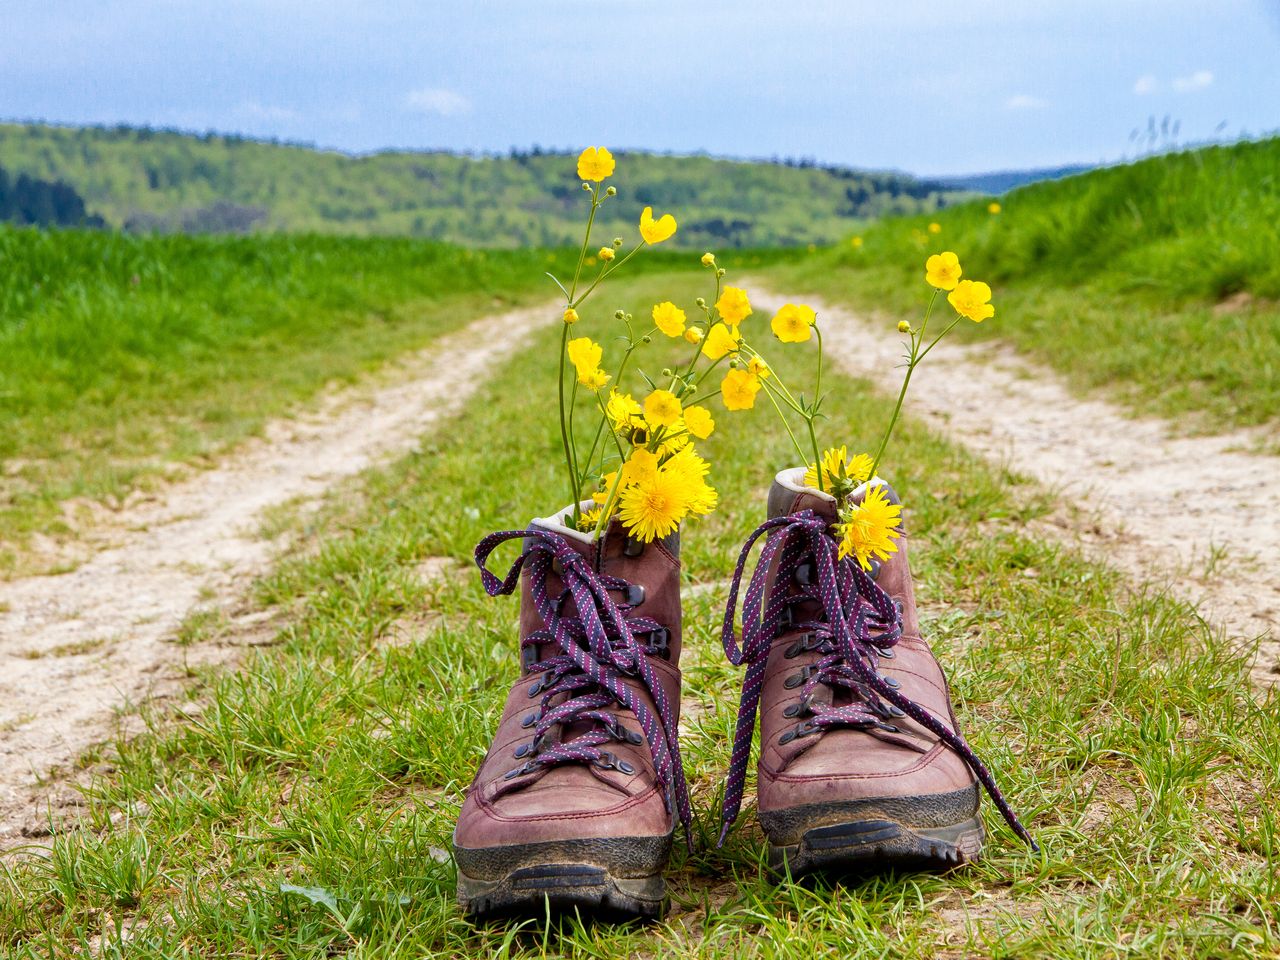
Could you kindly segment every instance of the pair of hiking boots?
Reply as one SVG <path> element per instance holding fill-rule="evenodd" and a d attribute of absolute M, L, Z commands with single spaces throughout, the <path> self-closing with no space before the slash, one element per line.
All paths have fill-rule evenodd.
<path fill-rule="evenodd" d="M 547 905 L 623 917 L 657 917 L 666 899 L 663 875 L 678 822 L 692 838 L 692 817 L 677 736 L 680 701 L 681 617 L 678 534 L 646 545 L 630 538 L 616 521 L 598 541 L 570 529 L 566 513 L 485 538 L 475 550 L 486 588 L 494 596 L 520 590 L 521 677 L 511 690 L 495 738 L 465 798 L 454 835 L 459 903 L 468 915 L 542 914 Z M 797 875 L 817 869 L 948 868 L 976 859 L 983 845 L 978 786 L 985 787 L 1013 829 L 1029 840 L 987 772 L 958 732 L 943 671 L 919 632 L 905 536 L 893 558 L 865 573 L 852 558 L 839 559 L 831 527 L 836 520 L 834 499 L 803 484 L 803 468 L 779 473 L 768 495 L 768 519 L 745 543 L 734 575 L 722 636 L 729 659 L 747 668 L 725 791 L 721 840 L 738 814 L 758 714 L 760 736 L 756 804 L 774 870 Z M 503 580 L 487 570 L 486 560 L 499 543 L 523 539 L 524 551 Z M 744 594 L 741 642 L 733 627 L 747 557 L 762 536 L 764 547 Z"/>

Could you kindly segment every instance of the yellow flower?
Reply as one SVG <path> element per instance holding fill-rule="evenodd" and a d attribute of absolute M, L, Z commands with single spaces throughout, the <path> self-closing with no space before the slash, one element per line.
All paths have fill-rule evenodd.
<path fill-rule="evenodd" d="M 994 315 L 994 307 L 989 303 L 991 296 L 991 288 L 983 281 L 961 280 L 948 296 L 948 301 L 959 314 L 968 318 L 975 322 L 980 322 Z"/>
<path fill-rule="evenodd" d="M 772 319 L 771 328 L 775 336 L 784 343 L 795 343 L 807 341 L 812 337 L 811 329 L 816 321 L 815 311 L 808 306 L 788 303 L 783 306 Z"/>
<path fill-rule="evenodd" d="M 589 532 L 594 530 L 599 520 L 601 513 L 601 507 L 596 506 L 581 513 L 577 522 L 577 528 L 583 532 Z"/>
<path fill-rule="evenodd" d="M 703 338 L 703 333 L 701 329 L 697 327 L 690 327 L 685 330 L 683 335 L 685 340 L 691 344 L 698 344 Z"/>
<path fill-rule="evenodd" d="M 823 452 L 821 462 L 823 489 L 830 491 L 842 488 L 845 492 L 851 491 L 856 485 L 869 479 L 873 463 L 870 457 L 861 453 L 849 460 L 846 445 L 836 448 L 830 448 Z M 809 463 L 804 478 L 805 485 L 816 489 L 819 488 L 817 465 Z"/>
<path fill-rule="evenodd" d="M 854 236 L 851 241 L 851 245 L 856 249 L 862 247 L 864 242 L 862 236 Z"/>
<path fill-rule="evenodd" d="M 935 222 L 931 222 L 928 226 L 928 232 L 932 234 L 940 234 L 942 230 L 941 224 Z"/>
<path fill-rule="evenodd" d="M 897 324 L 898 332 L 905 334 L 911 333 L 911 326 L 909 321 L 903 320 Z"/>
<path fill-rule="evenodd" d="M 766 362 L 758 356 L 754 356 L 749 361 L 747 367 L 748 372 L 762 379 L 767 379 L 772 373 Z"/>
<path fill-rule="evenodd" d="M 705 252 L 701 258 L 701 265 L 708 267 L 714 267 L 716 262 L 714 254 L 710 252 Z"/>
<path fill-rule="evenodd" d="M 596 370 L 600 365 L 602 357 L 602 348 L 586 336 L 568 341 L 566 348 L 569 361 L 575 368 L 580 378 Z"/>
<path fill-rule="evenodd" d="M 737 351 L 740 343 L 740 337 L 735 330 L 722 323 L 716 323 L 710 330 L 702 347 L 702 353 L 713 361 L 721 359 L 728 353 Z"/>
<path fill-rule="evenodd" d="M 563 318 L 564 323 L 569 324 L 575 323 L 579 320 L 579 316 L 575 309 L 571 307 L 564 309 Z"/>
<path fill-rule="evenodd" d="M 946 251 L 929 257 L 926 262 L 926 281 L 930 286 L 943 290 L 954 290 L 963 272 L 955 252 Z"/>
<path fill-rule="evenodd" d="M 615 167 L 615 163 L 611 153 L 605 147 L 592 147 L 584 149 L 578 158 L 577 172 L 580 179 L 599 183 L 613 174 Z"/>
<path fill-rule="evenodd" d="M 894 541 L 901 535 L 896 529 L 901 523 L 901 506 L 889 502 L 881 484 L 868 489 L 862 501 L 851 509 L 836 526 L 840 539 L 838 554 L 840 558 L 853 556 L 863 569 L 869 570 L 871 557 L 886 560 L 899 549 Z"/>
<path fill-rule="evenodd" d="M 1001 204 L 993 201 L 987 207 L 989 214 L 995 215 L 1000 213 L 1002 209 Z"/>
<path fill-rule="evenodd" d="M 685 332 L 686 315 L 684 311 L 667 300 L 654 306 L 652 312 L 652 318 L 655 324 L 661 332 L 670 337 L 679 337 Z"/>
<path fill-rule="evenodd" d="M 691 444 L 692 440 L 687 431 L 683 415 L 669 428 L 665 430 L 662 438 L 658 443 L 658 452 L 661 457 L 668 457 Z"/>
<path fill-rule="evenodd" d="M 641 405 L 628 393 L 619 393 L 616 388 L 611 391 L 606 404 L 606 413 L 615 430 L 629 429 L 635 425 L 635 419 L 641 416 Z"/>
<path fill-rule="evenodd" d="M 595 503 L 603 505 L 607 501 L 609 493 L 612 489 L 617 476 L 617 471 L 611 471 L 601 477 L 599 484 L 600 489 L 592 493 L 592 499 Z"/>
<path fill-rule="evenodd" d="M 686 446 L 668 460 L 661 468 L 663 472 L 677 476 L 686 484 L 686 491 L 689 501 L 689 512 L 705 515 L 714 509 L 718 500 L 718 494 L 705 480 L 709 470 L 709 463 L 697 454 L 691 444 Z"/>
<path fill-rule="evenodd" d="M 607 262 L 612 261 L 615 257 L 615 250 L 611 247 L 606 246 L 599 249 L 597 254 L 600 260 Z"/>
<path fill-rule="evenodd" d="M 597 368 L 584 373 L 580 372 L 578 378 L 579 382 L 593 391 L 597 391 L 605 386 L 612 377 L 601 369 Z"/>
<path fill-rule="evenodd" d="M 705 439 L 710 436 L 714 429 L 715 425 L 713 417 L 707 408 L 697 405 L 692 405 L 684 409 L 684 417 L 685 425 L 690 434 L 700 439 Z"/>
<path fill-rule="evenodd" d="M 657 389 L 650 393 L 644 402 L 644 417 L 651 427 L 670 427 L 674 425 L 681 415 L 682 408 L 680 400 L 672 393 L 664 389 Z"/>
<path fill-rule="evenodd" d="M 736 287 L 726 286 L 716 303 L 715 307 L 724 323 L 735 328 L 748 316 L 753 312 L 746 291 Z"/>
<path fill-rule="evenodd" d="M 690 485 L 685 477 L 669 471 L 656 471 L 652 476 L 626 487 L 620 497 L 618 515 L 630 535 L 644 543 L 667 536 L 675 530 L 689 509 L 691 497 Z"/>
<path fill-rule="evenodd" d="M 743 410 L 750 409 L 754 406 L 756 395 L 760 388 L 760 378 L 746 370 L 736 369 L 730 369 L 723 380 L 721 385 L 722 397 L 727 410 Z"/>
<path fill-rule="evenodd" d="M 624 487 L 651 479 L 656 473 L 658 469 L 658 455 L 644 447 L 638 447 L 633 449 L 631 454 L 622 468 L 622 483 Z"/>
<path fill-rule="evenodd" d="M 652 208 L 647 206 L 642 212 L 639 225 L 639 230 L 646 244 L 654 244 L 662 242 L 670 238 L 677 230 L 676 219 L 670 214 L 665 214 L 655 222 L 652 212 Z"/>

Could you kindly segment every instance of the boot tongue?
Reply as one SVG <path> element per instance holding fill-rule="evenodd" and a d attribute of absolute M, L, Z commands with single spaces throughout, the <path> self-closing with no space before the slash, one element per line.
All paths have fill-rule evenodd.
<path fill-rule="evenodd" d="M 805 468 L 801 467 L 781 471 L 775 477 L 768 496 L 768 518 L 772 519 L 808 509 L 832 523 L 836 522 L 836 502 L 833 497 L 804 484 Z"/>

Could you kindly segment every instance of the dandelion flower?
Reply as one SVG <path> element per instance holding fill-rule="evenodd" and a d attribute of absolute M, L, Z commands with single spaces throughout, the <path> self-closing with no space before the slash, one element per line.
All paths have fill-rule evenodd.
<path fill-rule="evenodd" d="M 963 272 L 957 256 L 954 252 L 947 251 L 942 253 L 930 256 L 926 261 L 926 282 L 932 287 L 943 290 L 954 290 Z"/>
<path fill-rule="evenodd" d="M 724 323 L 735 328 L 748 316 L 753 312 L 749 299 L 745 291 L 736 287 L 726 286 L 716 303 L 715 307 Z"/>
<path fill-rule="evenodd" d="M 616 432 L 635 426 L 635 420 L 641 416 L 642 409 L 640 404 L 628 393 L 619 393 L 616 388 L 611 391 L 606 404 L 606 413 Z"/>
<path fill-rule="evenodd" d="M 729 327 L 722 323 L 716 323 L 710 330 L 702 347 L 702 353 L 713 361 L 721 359 L 728 353 L 737 351 L 740 343 L 740 338 L 735 329 Z"/>
<path fill-rule="evenodd" d="M 877 485 L 868 489 L 861 502 L 840 516 L 842 521 L 835 526 L 840 539 L 838 553 L 839 558 L 853 557 L 864 570 L 871 569 L 870 558 L 886 560 L 899 549 L 894 541 L 902 535 L 895 529 L 901 525 L 901 505 L 889 502 L 882 486 Z"/>
<path fill-rule="evenodd" d="M 987 283 L 979 281 L 961 280 L 948 296 L 948 301 L 959 314 L 975 322 L 980 322 L 994 315 L 994 307 L 989 303 L 992 293 Z"/>
<path fill-rule="evenodd" d="M 760 388 L 760 378 L 744 369 L 730 369 L 723 380 L 721 386 L 722 398 L 727 410 L 750 410 L 754 405 L 757 394 Z"/>
<path fill-rule="evenodd" d="M 797 343 L 809 340 L 812 335 L 811 329 L 816 321 L 815 311 L 808 306 L 787 303 L 776 313 L 771 322 L 771 330 L 780 341 L 786 343 Z"/>
<path fill-rule="evenodd" d="M 669 471 L 658 471 L 642 481 L 627 486 L 620 495 L 618 515 L 631 536 L 645 543 L 665 537 L 674 531 L 689 510 L 691 485 L 685 477 Z"/>
<path fill-rule="evenodd" d="M 670 427 L 674 425 L 681 415 L 682 408 L 680 400 L 672 393 L 664 389 L 656 389 L 650 393 L 644 402 L 644 417 L 651 427 Z"/>
<path fill-rule="evenodd" d="M 597 391 L 604 387 L 612 377 L 601 369 L 597 368 L 586 372 L 579 372 L 578 379 L 580 383 L 593 391 Z"/>
<path fill-rule="evenodd" d="M 598 506 L 589 509 L 581 513 L 577 522 L 577 529 L 583 532 L 589 532 L 594 530 L 598 523 L 602 512 L 602 508 Z"/>
<path fill-rule="evenodd" d="M 615 162 L 609 150 L 603 147 L 592 146 L 583 150 L 578 159 L 577 172 L 580 179 L 599 183 L 613 174 L 615 167 Z"/>
<path fill-rule="evenodd" d="M 820 462 L 824 489 L 829 491 L 834 490 L 852 491 L 853 487 L 869 479 L 873 463 L 870 457 L 864 454 L 859 454 L 850 459 L 845 445 L 824 450 Z M 818 465 L 810 463 L 807 468 L 804 479 L 804 485 L 818 489 Z"/>
<path fill-rule="evenodd" d="M 696 453 L 693 446 L 689 443 L 662 465 L 662 471 L 680 477 L 686 485 L 686 492 L 689 499 L 689 512 L 704 515 L 713 511 L 718 501 L 718 494 L 706 481 L 710 467 L 707 461 Z"/>
<path fill-rule="evenodd" d="M 677 224 L 675 218 L 670 214 L 665 214 L 659 219 L 655 221 L 653 217 L 652 208 L 647 206 L 642 212 L 639 225 L 640 233 L 646 244 L 657 244 L 670 238 L 677 231 Z"/>
<path fill-rule="evenodd" d="M 684 409 L 684 419 L 686 428 L 690 434 L 699 439 L 707 439 L 713 431 L 715 426 L 714 420 L 710 412 L 707 408 L 697 405 L 692 405 Z"/>
<path fill-rule="evenodd" d="M 680 336 L 685 332 L 686 315 L 684 311 L 667 300 L 654 306 L 652 310 L 652 319 L 659 330 L 667 336 L 675 338 Z"/>

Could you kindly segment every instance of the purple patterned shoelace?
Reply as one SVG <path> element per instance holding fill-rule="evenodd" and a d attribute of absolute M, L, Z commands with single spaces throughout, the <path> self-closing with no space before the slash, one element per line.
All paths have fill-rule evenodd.
<path fill-rule="evenodd" d="M 532 729 L 535 747 L 518 771 L 525 773 L 561 764 L 590 763 L 607 767 L 617 760 L 604 748 L 611 742 L 628 742 L 628 731 L 605 708 L 616 702 L 634 714 L 648 740 L 657 782 L 670 811 L 673 800 L 688 841 L 692 843 L 692 817 L 673 709 L 648 660 L 646 644 L 637 639 L 664 628 L 648 617 L 626 617 L 632 606 L 615 601 L 608 591 L 622 591 L 625 597 L 632 585 L 624 579 L 601 574 L 559 534 L 533 528 L 489 534 L 475 547 L 475 559 L 489 596 L 511 595 L 527 565 L 531 596 L 545 627 L 522 639 L 522 649 L 553 643 L 561 652 L 531 664 L 531 671 L 545 674 L 533 688 L 542 693 L 538 718 Z M 525 540 L 525 549 L 502 580 L 486 568 L 487 558 L 498 545 L 512 539 Z M 593 721 L 588 731 L 565 742 L 546 742 L 547 733 L 558 724 L 564 729 L 583 721 Z M 557 598 L 550 595 L 546 582 L 555 562 L 566 589 Z M 637 678 L 652 698 L 657 715 L 622 678 Z M 577 615 L 561 615 L 565 600 L 571 596 Z M 562 695 L 568 698 L 555 705 L 551 702 Z"/>
<path fill-rule="evenodd" d="M 852 558 L 838 559 L 836 542 L 828 531 L 828 522 L 811 509 L 769 520 L 756 529 L 743 546 L 735 570 L 722 629 L 722 640 L 727 657 L 733 664 L 746 667 L 722 814 L 721 845 L 740 810 L 750 752 L 769 651 L 781 629 L 805 631 L 807 647 L 823 656 L 806 670 L 801 702 L 809 713 L 807 733 L 840 727 L 897 731 L 888 720 L 905 714 L 936 735 L 967 763 L 1011 828 L 1035 850 L 1039 848 L 1006 802 L 991 773 L 963 738 L 880 676 L 877 667 L 881 655 L 901 639 L 902 619 L 897 605 Z M 734 632 L 738 596 L 748 557 L 758 538 L 769 534 L 744 596 L 741 647 Z M 791 583 L 802 565 L 808 565 L 808 581 L 817 588 L 766 591 L 771 569 L 779 586 Z M 849 690 L 851 702 L 840 706 L 811 699 L 819 685 Z M 821 620 L 791 623 L 792 609 L 801 603 L 818 603 Z"/>

